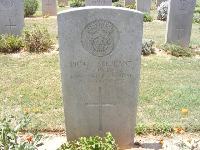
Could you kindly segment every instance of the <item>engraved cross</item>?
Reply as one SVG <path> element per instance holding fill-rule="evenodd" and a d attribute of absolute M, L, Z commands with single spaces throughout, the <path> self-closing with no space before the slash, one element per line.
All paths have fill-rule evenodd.
<path fill-rule="evenodd" d="M 12 34 L 12 27 L 16 27 L 16 25 L 12 25 L 11 20 L 10 18 L 9 20 L 9 25 L 5 25 L 5 27 L 9 27 L 10 29 L 10 34 Z"/>
<path fill-rule="evenodd" d="M 49 6 L 53 4 L 49 3 L 49 0 L 48 1 L 48 3 L 46 4 L 48 7 L 49 10 Z"/>
<path fill-rule="evenodd" d="M 175 30 L 178 30 L 178 40 L 180 40 L 180 34 L 183 30 L 184 32 L 184 29 L 180 27 L 181 28 L 175 28 Z"/>
<path fill-rule="evenodd" d="M 100 87 L 98 88 L 99 92 L 98 90 L 99 94 L 99 103 L 85 103 L 85 106 L 92 107 L 98 107 L 99 109 L 99 131 L 101 135 L 103 133 L 102 124 L 102 118 L 103 120 L 102 112 L 103 114 L 102 108 L 105 107 L 109 107 L 116 106 L 116 103 L 103 103 L 102 94 L 102 88 Z"/>

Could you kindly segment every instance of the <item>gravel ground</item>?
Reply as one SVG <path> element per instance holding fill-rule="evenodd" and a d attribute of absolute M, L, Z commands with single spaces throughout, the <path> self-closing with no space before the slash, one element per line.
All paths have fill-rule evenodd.
<path fill-rule="evenodd" d="M 131 150 L 175 150 L 200 150 L 200 133 L 192 134 L 187 134 L 181 134 L 171 135 L 170 137 L 156 136 L 151 135 L 143 136 L 136 136 L 135 139 L 135 144 L 134 148 L 130 149 Z M 66 136 L 61 135 L 49 134 L 43 134 L 48 138 L 45 138 L 43 142 L 45 144 L 38 149 L 41 150 L 55 150 L 61 146 L 59 145 L 61 145 L 66 142 Z"/>

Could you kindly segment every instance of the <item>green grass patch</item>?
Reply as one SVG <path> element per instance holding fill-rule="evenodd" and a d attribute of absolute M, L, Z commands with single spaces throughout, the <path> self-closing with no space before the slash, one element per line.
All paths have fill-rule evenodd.
<path fill-rule="evenodd" d="M 162 49 L 169 54 L 177 57 L 191 57 L 195 55 L 195 51 L 189 48 L 184 48 L 180 46 L 172 44 L 164 44 L 166 45 L 162 45 Z"/>
<path fill-rule="evenodd" d="M 149 125 L 140 124 L 136 125 L 135 131 L 137 135 L 145 135 L 151 133 L 154 135 L 160 135 L 169 136 L 174 130 L 173 131 L 173 126 L 169 125 L 170 124 L 156 123 L 158 124 L 154 124 L 147 126 Z"/>
<path fill-rule="evenodd" d="M 0 83 L 0 104 L 1 116 L 8 114 L 15 114 L 20 113 L 27 109 L 32 112 L 37 108 L 39 112 L 34 119 L 33 127 L 42 130 L 64 130 L 64 118 L 61 92 L 60 73 L 58 55 L 57 53 L 31 54 L 23 53 L 19 54 L 0 55 L 1 78 Z M 175 127 L 182 125 L 181 115 L 180 110 L 185 107 L 190 110 L 188 117 L 189 126 L 191 130 L 200 130 L 200 103 L 199 99 L 200 95 L 200 60 L 196 58 L 173 58 L 169 60 L 163 57 L 153 56 L 148 57 L 142 57 L 141 74 L 138 111 L 137 120 L 137 124 L 145 124 L 150 127 L 152 123 L 159 123 L 168 124 Z"/>

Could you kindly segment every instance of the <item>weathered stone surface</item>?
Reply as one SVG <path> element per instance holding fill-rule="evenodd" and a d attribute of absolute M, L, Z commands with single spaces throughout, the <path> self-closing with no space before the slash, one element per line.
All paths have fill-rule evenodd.
<path fill-rule="evenodd" d="M 24 25 L 24 21 L 23 6 L 22 0 L 0 0 L 0 34 L 9 34 L 20 35 Z"/>
<path fill-rule="evenodd" d="M 142 12 L 146 12 L 150 13 L 151 5 L 151 0 L 137 0 L 136 3 L 136 8 L 137 10 Z"/>
<path fill-rule="evenodd" d="M 63 4 L 66 6 L 68 5 L 68 0 L 58 0 L 58 5 Z"/>
<path fill-rule="evenodd" d="M 169 0 L 168 17 L 167 24 L 166 43 L 172 43 L 177 44 L 183 47 L 188 47 L 190 42 L 191 31 L 192 25 L 192 20 L 196 3 L 196 0 Z"/>
<path fill-rule="evenodd" d="M 125 6 L 130 5 L 135 5 L 135 0 L 125 0 Z"/>
<path fill-rule="evenodd" d="M 83 136 L 93 136 L 95 135 L 104 136 L 106 132 L 111 132 L 119 145 L 123 148 L 129 148 L 133 146 L 134 130 L 136 119 L 139 77 L 143 27 L 143 14 L 139 12 L 130 9 L 113 7 L 87 7 L 83 8 L 73 9 L 59 13 L 58 18 L 58 25 L 59 47 L 62 83 L 63 101 L 64 105 L 67 134 L 68 140 L 73 140 Z"/>
<path fill-rule="evenodd" d="M 56 0 L 42 0 L 42 15 L 45 16 L 45 15 L 56 16 L 57 14 L 57 9 Z"/>
<path fill-rule="evenodd" d="M 112 6 L 112 0 L 85 0 L 85 6 Z"/>
<path fill-rule="evenodd" d="M 166 1 L 168 0 L 156 0 L 156 7 L 160 6 L 161 3 Z"/>

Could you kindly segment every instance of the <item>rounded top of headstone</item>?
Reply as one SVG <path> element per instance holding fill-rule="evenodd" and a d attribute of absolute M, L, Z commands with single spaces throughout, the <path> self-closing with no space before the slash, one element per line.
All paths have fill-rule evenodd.
<path fill-rule="evenodd" d="M 143 15 L 144 14 L 140 11 L 132 9 L 125 8 L 121 7 L 109 6 L 88 6 L 86 7 L 82 7 L 76 8 L 65 10 L 58 12 L 57 16 L 58 14 L 58 16 L 64 13 L 66 13 L 75 11 L 88 10 L 99 10 L 103 9 L 106 10 L 119 10 L 119 11 L 121 10 L 133 13 L 135 13 Z"/>

